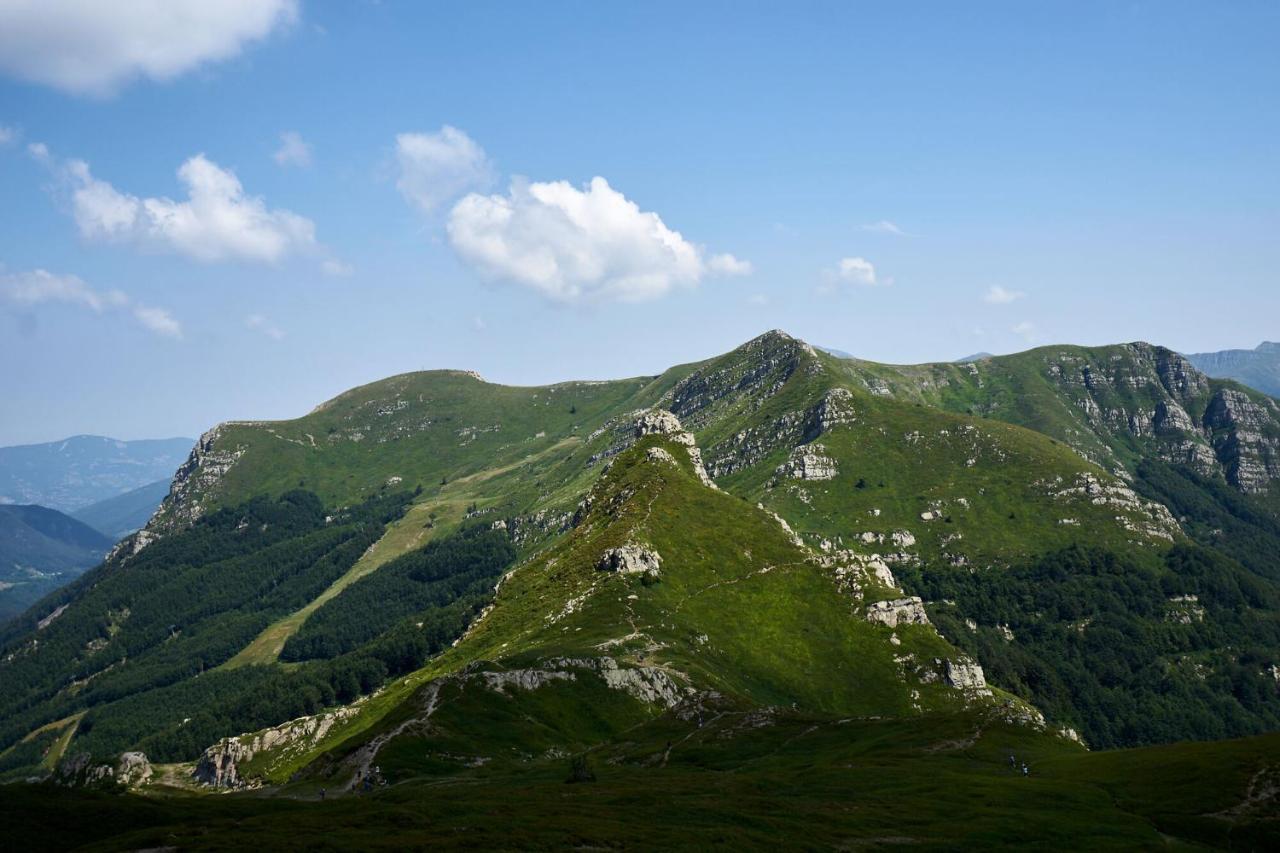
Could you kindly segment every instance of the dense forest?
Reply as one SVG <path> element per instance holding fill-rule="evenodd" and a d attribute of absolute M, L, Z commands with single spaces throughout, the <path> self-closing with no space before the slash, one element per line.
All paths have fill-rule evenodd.
<path fill-rule="evenodd" d="M 318 609 L 286 644 L 280 657 L 290 661 L 331 658 L 347 653 L 413 616 L 416 629 L 440 645 L 457 637 L 460 629 L 491 597 L 495 581 L 517 554 L 506 532 L 476 525 L 396 559 L 364 578 Z"/>
<path fill-rule="evenodd" d="M 408 504 L 409 493 L 383 493 L 355 506 L 327 511 L 314 494 L 295 490 L 276 498 L 260 498 L 211 514 L 184 531 L 159 540 L 127 560 L 109 561 L 43 601 L 0 634 L 0 676 L 6 687 L 0 697 L 0 751 L 40 725 L 86 711 L 79 727 L 87 745 L 108 755 L 150 736 L 164 742 L 163 754 L 176 757 L 184 741 L 209 743 L 208 733 L 228 734 L 254 727 L 241 723 L 288 719 L 297 709 L 317 708 L 316 701 L 368 691 L 404 660 L 422 657 L 413 638 L 387 638 L 379 660 L 335 661 L 326 673 L 291 672 L 277 702 L 267 682 L 285 675 L 283 670 L 221 672 L 216 669 L 272 622 L 306 604 L 350 568 Z M 247 700 L 252 694 L 269 699 L 257 703 Z M 180 728 L 182 735 L 165 735 L 166 730 Z"/>
<path fill-rule="evenodd" d="M 103 759 L 136 747 L 158 761 L 188 760 L 221 737 L 262 728 L 351 701 L 378 688 L 390 677 L 410 672 L 456 639 L 491 597 L 494 582 L 516 555 L 507 532 L 479 526 L 463 529 L 397 559 L 353 585 L 316 612 L 285 649 L 285 660 L 307 662 L 288 666 L 220 667 L 271 623 L 307 604 L 351 567 L 407 507 L 411 494 L 385 492 L 355 506 L 328 511 L 314 494 L 296 489 L 277 498 L 260 497 L 202 518 L 190 528 L 157 541 L 129 559 L 107 562 L 40 604 L 0 635 L 0 675 L 6 688 L 0 698 L 0 775 L 29 766 L 57 735 L 55 729 L 19 744 L 21 736 L 42 725 L 81 713 L 75 749 Z"/>
<path fill-rule="evenodd" d="M 1150 565 L 1097 548 L 1074 546 L 1012 568 L 975 573 L 943 569 L 914 569 L 901 572 L 903 584 L 935 603 L 929 608 L 944 636 L 979 659 L 990 683 L 1028 698 L 1055 721 L 1075 727 L 1091 746 L 1099 748 L 1252 734 L 1280 727 L 1280 708 L 1272 666 L 1280 662 L 1280 601 L 1274 588 L 1228 558 L 1196 545 L 1183 543 L 1170 550 L 1161 564 Z"/>

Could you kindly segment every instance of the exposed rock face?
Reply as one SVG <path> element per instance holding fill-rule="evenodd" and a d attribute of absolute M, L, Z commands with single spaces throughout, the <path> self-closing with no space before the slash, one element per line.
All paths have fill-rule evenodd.
<path fill-rule="evenodd" d="M 692 433 L 685 431 L 679 419 L 669 411 L 661 409 L 652 409 L 641 414 L 635 425 L 635 435 L 637 439 L 656 434 L 665 436 L 673 442 L 684 446 L 696 474 L 704 485 L 717 489 L 704 467 L 700 450 Z M 674 461 L 668 452 L 666 457 Z"/>
<path fill-rule="evenodd" d="M 142 784 L 149 780 L 153 774 L 152 766 L 144 752 L 123 752 L 118 761 L 116 767 L 115 778 L 122 784 L 132 787 Z"/>
<path fill-rule="evenodd" d="M 198 761 L 192 777 L 200 783 L 216 787 L 238 788 L 250 786 L 255 781 L 243 777 L 239 767 L 260 753 L 286 747 L 303 748 L 312 746 L 320 742 L 335 724 L 341 722 L 358 713 L 360 707 L 358 703 L 318 715 L 299 718 L 284 724 L 257 732 L 223 739 L 207 749 Z"/>
<path fill-rule="evenodd" d="M 646 703 L 657 704 L 670 708 L 678 704 L 694 691 L 678 682 L 671 672 L 663 668 L 652 666 L 622 667 L 613 657 L 603 656 L 596 658 L 561 658 L 548 661 L 547 666 L 589 669 L 599 674 L 609 688 L 623 691 Z"/>
<path fill-rule="evenodd" d="M 868 621 L 883 624 L 892 628 L 902 625 L 931 625 L 920 597 L 911 596 L 897 599 L 873 602 L 867 606 L 866 617 Z"/>
<path fill-rule="evenodd" d="M 130 787 L 134 787 L 145 783 L 153 776 L 152 767 L 146 755 L 141 752 L 127 752 L 121 754 L 114 765 L 109 764 L 93 765 L 88 753 L 81 753 L 67 758 L 59 765 L 55 779 L 60 784 L 71 786 L 97 786 L 114 783 Z"/>
<path fill-rule="evenodd" d="M 486 671 L 480 674 L 488 688 L 498 692 L 509 693 L 511 687 L 523 690 L 535 690 L 554 681 L 573 681 L 577 679 L 572 672 L 538 669 L 520 669 L 503 671 Z"/>
<path fill-rule="evenodd" d="M 234 424 L 230 422 L 218 425 L 204 433 L 193 448 L 187 460 L 176 472 L 168 494 L 145 529 L 154 535 L 183 524 L 190 524 L 205 513 L 204 498 L 242 456 L 245 449 L 223 447 L 220 442 L 227 427 Z"/>
<path fill-rule="evenodd" d="M 620 547 L 608 549 L 597 563 L 597 570 L 616 572 L 620 574 L 656 574 L 660 573 L 661 559 L 659 553 L 634 544 L 629 544 Z"/>
<path fill-rule="evenodd" d="M 684 430 L 679 418 L 671 412 L 663 409 L 654 409 L 645 412 L 636 420 L 635 431 L 637 438 L 653 434 L 669 436 L 676 436 L 682 434 Z"/>
<path fill-rule="evenodd" d="M 1244 493 L 1265 492 L 1280 475 L 1280 405 L 1269 398 L 1257 403 L 1247 393 L 1212 382 L 1184 357 L 1164 348 L 1133 342 L 1102 364 L 1070 350 L 1046 354 L 1046 372 L 1082 412 L 1082 425 L 1100 436 L 1124 433 L 1141 440 L 1152 454 L 1176 464 L 1186 464 L 1205 476 L 1221 475 Z M 1072 441 L 1084 456 L 1109 468 L 1120 464 L 1112 453 L 1101 459 L 1086 443 Z"/>
<path fill-rule="evenodd" d="M 1119 481 L 1105 481 L 1091 473 L 1086 472 L 1076 476 L 1068 485 L 1058 478 L 1048 483 L 1048 493 L 1056 499 L 1081 498 L 1086 499 L 1095 506 L 1108 506 L 1117 510 L 1116 521 L 1127 530 L 1153 538 L 1171 541 L 1179 528 L 1169 509 L 1162 504 L 1142 499 L 1131 489 Z M 1072 524 L 1077 522 L 1073 519 L 1063 519 L 1061 523 Z"/>
<path fill-rule="evenodd" d="M 898 589 L 897 581 L 888 565 L 877 555 L 866 556 L 853 551 L 843 550 L 837 550 L 813 556 L 810 561 L 817 565 L 832 570 L 838 587 L 855 595 L 862 595 L 864 586 L 874 585 Z"/>
<path fill-rule="evenodd" d="M 982 667 L 974 661 L 964 658 L 957 661 L 946 659 L 944 663 L 944 679 L 948 686 L 958 689 L 985 689 L 987 685 Z"/>
<path fill-rule="evenodd" d="M 834 459 L 826 455 L 825 447 L 817 442 L 795 448 L 786 461 L 775 470 L 776 477 L 814 481 L 831 480 L 838 474 L 838 466 Z"/>
<path fill-rule="evenodd" d="M 1227 479 L 1244 492 L 1259 493 L 1267 491 L 1272 480 L 1280 478 L 1280 431 L 1277 427 L 1278 406 L 1273 402 L 1268 406 L 1258 404 L 1241 391 L 1226 388 L 1218 391 L 1211 400 L 1204 416 L 1205 427 L 1213 437 L 1213 444 L 1218 458 L 1225 467 Z"/>
<path fill-rule="evenodd" d="M 651 447 L 646 452 L 646 460 L 652 462 L 658 462 L 673 465 L 677 464 L 675 458 L 667 451 L 663 448 L 659 447 Z"/>

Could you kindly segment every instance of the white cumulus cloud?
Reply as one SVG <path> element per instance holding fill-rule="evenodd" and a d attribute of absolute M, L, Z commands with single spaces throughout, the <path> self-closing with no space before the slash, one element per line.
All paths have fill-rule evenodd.
<path fill-rule="evenodd" d="M 396 136 L 397 187 L 406 200 L 425 213 L 429 213 L 469 191 L 488 187 L 493 182 L 493 169 L 483 149 L 464 132 L 447 125 L 435 133 L 401 133 Z"/>
<path fill-rule="evenodd" d="M 73 159 L 58 167 L 44 145 L 29 146 L 33 156 L 51 166 L 66 181 L 77 226 L 83 237 L 171 251 L 205 262 L 236 260 L 275 264 L 289 255 L 312 252 L 317 248 L 314 223 L 310 219 L 284 209 L 269 209 L 262 198 L 248 195 L 236 175 L 201 154 L 188 159 L 176 172 L 188 195 L 179 202 L 165 197 L 137 197 L 93 176 L 86 162 Z"/>
<path fill-rule="evenodd" d="M 1022 321 L 1011 327 L 1011 331 L 1020 336 L 1029 343 L 1034 341 L 1038 335 L 1038 331 L 1036 325 L 1029 321 Z"/>
<path fill-rule="evenodd" d="M 298 19 L 298 0 L 49 0 L 3 0 L 0 4 L 0 72 L 74 94 L 109 96 L 126 83 L 137 78 L 168 80 L 206 64 L 237 56 L 248 43 L 261 40 Z"/>
<path fill-rule="evenodd" d="M 711 256 L 707 263 L 708 270 L 714 273 L 730 276 L 741 276 L 750 275 L 753 271 L 752 263 L 737 258 L 731 254 L 722 253 Z"/>
<path fill-rule="evenodd" d="M 15 141 L 18 137 L 18 132 L 14 129 L 8 126 L 0 125 L 0 145 L 5 145 Z"/>
<path fill-rule="evenodd" d="M 294 131 L 285 131 L 280 134 L 281 145 L 272 156 L 276 163 L 283 167 L 293 166 L 306 167 L 311 164 L 311 148 L 302 138 L 300 134 Z"/>
<path fill-rule="evenodd" d="M 676 287 L 696 285 L 707 274 L 744 274 L 751 266 L 727 254 L 706 258 L 702 249 L 665 225 L 657 213 L 644 211 L 598 176 L 581 190 L 565 181 L 541 183 L 514 181 L 506 195 L 468 194 L 453 207 L 446 227 L 454 251 L 489 277 L 524 285 L 555 301 L 639 301 L 660 297 Z"/>
<path fill-rule="evenodd" d="M 118 290 L 97 291 L 76 275 L 56 274 L 43 269 L 13 272 L 7 272 L 0 268 L 0 299 L 13 305 L 29 308 L 48 303 L 64 304 L 87 309 L 95 313 L 104 315 L 117 309 L 129 311 L 137 322 L 152 332 L 163 336 L 180 339 L 183 335 L 180 323 L 165 309 L 136 304 L 124 293 Z"/>
<path fill-rule="evenodd" d="M 879 283 L 874 265 L 862 257 L 847 257 L 840 260 L 836 269 L 836 273 L 840 280 L 858 285 L 869 286 L 874 286 Z"/>
<path fill-rule="evenodd" d="M 1010 290 L 998 285 L 991 285 L 983 298 L 988 304 L 1006 304 L 1011 303 L 1025 296 L 1024 292 L 1018 291 Z"/>

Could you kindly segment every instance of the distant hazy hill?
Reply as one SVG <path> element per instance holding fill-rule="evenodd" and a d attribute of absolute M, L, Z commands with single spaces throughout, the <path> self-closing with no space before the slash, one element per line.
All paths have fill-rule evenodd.
<path fill-rule="evenodd" d="M 35 505 L 0 505 L 0 623 L 17 615 L 40 598 L 68 582 L 101 561 L 115 541 L 83 523 L 55 510 Z"/>
<path fill-rule="evenodd" d="M 1191 354 L 1186 357 L 1196 368 L 1213 377 L 1234 379 L 1273 396 L 1280 396 L 1280 342 L 1264 342 L 1252 350 L 1237 349 Z"/>
<path fill-rule="evenodd" d="M 56 442 L 0 448 L 0 504 L 36 504 L 66 512 L 72 512 L 162 479 L 168 479 L 185 459 L 193 444 L 192 439 L 182 438 L 154 440 L 124 441 L 98 436 L 76 436 Z"/>
<path fill-rule="evenodd" d="M 143 527 L 169 491 L 170 479 L 166 478 L 91 505 L 73 513 L 73 517 L 111 538 L 117 540 Z"/>

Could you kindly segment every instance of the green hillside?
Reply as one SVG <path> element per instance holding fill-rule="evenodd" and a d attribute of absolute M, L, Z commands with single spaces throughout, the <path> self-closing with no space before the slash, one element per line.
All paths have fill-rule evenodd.
<path fill-rule="evenodd" d="M 457 815 L 517 791 L 541 804 L 564 779 L 596 776 L 599 795 L 641 805 L 659 783 L 690 791 L 728 773 L 736 797 L 774 777 L 794 780 L 760 800 L 848 831 L 937 844 L 947 810 L 966 801 L 937 793 L 947 777 L 986 804 L 1016 798 L 1007 815 L 987 807 L 966 839 L 1008 844 L 1022 814 L 1052 840 L 1090 831 L 1142 846 L 1164 833 L 1182 839 L 1260 838 L 1273 814 L 1249 792 L 1267 763 L 1236 760 L 1215 784 L 1223 815 L 1201 810 L 1196 788 L 1174 803 L 1154 802 L 1129 766 L 1083 750 L 1250 736 L 1280 728 L 1280 525 L 1272 467 L 1279 420 L 1265 397 L 1203 377 L 1173 353 L 1144 345 L 1091 349 L 1056 347 L 966 364 L 895 367 L 837 358 L 775 331 L 717 358 L 632 380 L 507 389 L 452 370 L 404 375 L 350 391 L 296 421 L 223 424 L 200 439 L 156 517 L 98 568 L 0 633 L 0 775 L 97 785 L 118 778 L 159 793 L 263 786 L 298 799 L 377 792 L 367 831 L 419 806 L 423 786 L 449 781 Z M 934 811 L 863 806 L 839 818 L 833 805 L 890 765 L 904 803 L 936 798 Z M 585 817 L 552 823 L 529 846 L 619 838 L 631 820 L 610 823 L 584 801 Z M 678 845 L 785 838 L 791 823 L 739 826 L 712 814 Z M 269 826 L 291 806 L 272 800 L 208 815 L 234 838 L 236 820 Z M 152 810 L 122 799 L 118 811 L 166 831 L 187 819 L 177 800 Z M 1189 754 L 1172 745 L 1133 760 L 1176 763 Z M 1011 750 L 1037 767 L 1032 780 L 1006 767 Z M 344 807 L 306 817 L 321 833 Z M 1220 756 L 1240 756 L 1247 748 L 1222 740 Z"/>

